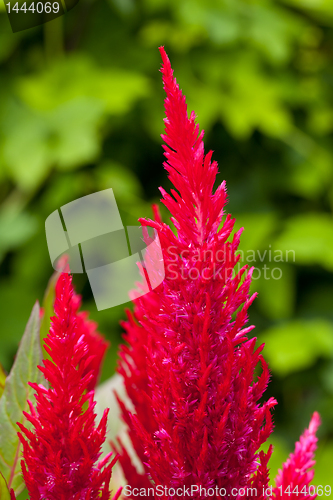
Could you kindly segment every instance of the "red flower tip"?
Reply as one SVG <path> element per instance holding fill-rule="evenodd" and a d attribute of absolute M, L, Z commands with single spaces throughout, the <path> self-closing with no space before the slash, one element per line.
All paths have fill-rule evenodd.
<path fill-rule="evenodd" d="M 40 320 L 42 320 L 44 316 L 45 312 L 44 308 L 40 307 L 39 316 Z"/>
<path fill-rule="evenodd" d="M 87 387 L 87 391 L 94 390 L 99 380 L 103 362 L 107 350 L 110 344 L 97 330 L 97 323 L 88 319 L 88 312 L 84 311 L 79 312 L 81 305 L 81 297 L 75 293 L 73 288 L 71 303 L 73 316 L 75 316 L 76 326 L 80 334 L 84 339 L 87 345 L 86 351 L 80 362 L 84 366 L 83 375 L 92 374 L 91 379 Z M 56 298 L 60 296 L 62 292 L 62 286 L 59 278 L 58 280 L 55 289 Z"/>

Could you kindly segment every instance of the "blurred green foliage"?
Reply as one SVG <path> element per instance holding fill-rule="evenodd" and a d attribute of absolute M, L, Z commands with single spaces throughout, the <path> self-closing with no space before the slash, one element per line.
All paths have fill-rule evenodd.
<path fill-rule="evenodd" d="M 62 205 L 81 196 L 110 187 L 114 189 L 124 225 L 136 223 L 138 217 L 151 216 L 150 204 L 159 200 L 158 186 L 171 187 L 162 168 L 163 94 L 159 71 L 160 62 L 157 46 L 163 43 L 170 55 L 177 79 L 206 134 L 206 147 L 212 149 L 220 167 L 218 182 L 227 179 L 229 198 L 228 210 L 237 218 L 236 228 L 244 227 L 241 246 L 244 262 L 256 267 L 252 289 L 260 293 L 250 311 L 250 322 L 256 324 L 256 334 L 266 345 L 265 351 L 273 376 L 267 392 L 280 402 L 275 412 L 276 429 L 273 440 L 276 450 L 272 463 L 273 475 L 291 450 L 316 408 L 322 415 L 316 477 L 319 484 L 332 484 L 333 440 L 333 219 L 333 1 L 326 0 L 81 0 L 77 7 L 63 17 L 37 28 L 13 34 L 3 9 L 0 15 L 0 257 L 1 350 L 0 360 L 8 371 L 35 298 L 41 300 L 52 270 L 45 241 L 44 222 L 47 216 Z M 103 374 L 104 380 L 114 372 L 117 348 L 121 333 L 118 323 L 124 316 L 123 306 L 97 313 L 85 275 L 75 275 L 75 283 L 94 319 L 112 343 Z"/>

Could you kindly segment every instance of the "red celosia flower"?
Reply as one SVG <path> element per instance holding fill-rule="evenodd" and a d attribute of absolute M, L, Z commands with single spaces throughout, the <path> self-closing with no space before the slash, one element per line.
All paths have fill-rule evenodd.
<path fill-rule="evenodd" d="M 306 429 L 300 438 L 300 441 L 296 443 L 294 453 L 292 453 L 284 464 L 282 470 L 280 470 L 275 480 L 276 486 L 273 490 L 273 497 L 290 500 L 291 495 L 303 499 L 309 499 L 317 497 L 314 486 L 309 492 L 309 487 L 314 475 L 313 467 L 315 463 L 314 458 L 314 453 L 316 449 L 317 441 L 316 432 L 320 424 L 320 419 L 319 415 L 316 411 L 313 415 L 308 429 Z"/>
<path fill-rule="evenodd" d="M 128 425 L 133 445 L 145 469 L 145 475 L 140 475 L 132 465 L 128 454 L 121 444 L 121 462 L 128 481 L 133 487 L 151 486 L 150 478 L 157 485 L 175 488 L 199 484 L 203 488 L 226 489 L 226 496 L 230 495 L 232 488 L 258 487 L 258 497 L 268 482 L 268 461 L 272 448 L 266 454 L 259 450 L 272 431 L 271 409 L 277 402 L 272 398 L 262 404 L 258 402 L 267 386 L 269 375 L 268 367 L 261 354 L 262 346 L 255 350 L 255 339 L 248 340 L 247 334 L 253 327 L 244 327 L 247 321 L 247 310 L 256 295 L 249 296 L 252 269 L 246 274 L 246 265 L 238 273 L 234 272 L 239 259 L 236 254 L 241 230 L 236 233 L 231 242 L 227 241 L 235 223 L 229 216 L 222 222 L 226 200 L 225 182 L 221 184 L 214 193 L 213 188 L 218 170 L 216 162 L 211 162 L 212 151 L 204 156 L 203 135 L 195 121 L 194 112 L 188 119 L 186 102 L 174 78 L 166 52 L 161 47 L 163 83 L 167 96 L 165 102 L 165 155 L 167 159 L 164 165 L 176 190 L 171 190 L 173 198 L 162 189 L 163 202 L 173 215 L 172 220 L 177 230 L 177 237 L 161 219 L 155 207 L 155 221 L 140 220 L 142 225 L 153 227 L 158 233 L 163 252 L 165 268 L 165 278 L 162 284 L 149 293 L 135 300 L 135 311 L 124 324 L 128 346 L 122 346 L 119 372 L 123 375 L 128 395 L 135 406 L 135 415 L 131 414 L 120 400 L 124 420 Z M 263 372 L 255 382 L 253 374 L 259 362 Z M 204 496 L 197 492 L 192 497 Z"/>
<path fill-rule="evenodd" d="M 99 425 L 95 427 L 93 392 L 86 392 L 95 376 L 92 371 L 87 372 L 87 367 L 92 364 L 88 353 L 89 345 L 81 329 L 77 314 L 77 301 L 73 295 L 71 275 L 61 274 L 57 284 L 54 316 L 49 334 L 45 341 L 45 348 L 52 360 L 43 360 L 44 367 L 39 367 L 50 385 L 49 389 L 37 384 L 30 384 L 35 390 L 37 403 L 36 410 L 29 401 L 30 413 L 24 414 L 33 427 L 32 431 L 18 423 L 23 434 L 19 433 L 23 448 L 22 472 L 31 500 L 105 500 L 110 498 L 109 483 L 114 459 L 110 464 L 110 455 L 96 465 L 106 434 L 107 412 L 106 410 Z"/>

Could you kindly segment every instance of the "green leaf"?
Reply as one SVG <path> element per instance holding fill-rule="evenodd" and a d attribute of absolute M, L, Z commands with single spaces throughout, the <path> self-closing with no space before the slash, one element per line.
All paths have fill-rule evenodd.
<path fill-rule="evenodd" d="M 100 152 L 100 135 L 98 131 L 103 120 L 104 112 L 102 103 L 96 98 L 90 98 L 80 97 L 63 104 L 50 113 L 49 120 L 54 140 L 53 148 L 57 158 L 58 166 L 61 169 L 67 169 L 76 168 L 95 159 Z"/>
<path fill-rule="evenodd" d="M 333 353 L 333 325 L 329 322 L 318 318 L 313 320 L 300 320 L 292 321 L 283 325 L 278 325 L 267 330 L 260 335 L 260 340 L 265 341 L 265 347 L 264 354 L 269 363 L 270 368 L 276 373 L 282 376 L 307 368 L 314 364 L 319 357 L 331 357 Z"/>
<path fill-rule="evenodd" d="M 265 135 L 277 137 L 282 137 L 290 131 L 291 127 L 291 116 L 289 111 L 283 104 L 280 94 L 281 90 L 275 81 L 265 75 L 260 68 L 257 57 L 253 56 L 249 53 L 243 55 L 235 60 L 233 67 L 229 68 L 229 76 L 232 81 L 232 92 L 225 99 L 220 110 L 222 119 L 232 135 L 239 139 L 249 137 L 255 128 L 259 128 Z"/>
<path fill-rule="evenodd" d="M 98 67 L 89 57 L 76 54 L 65 59 L 59 60 L 40 73 L 20 79 L 17 89 L 22 100 L 32 109 L 42 112 L 53 110 L 66 103 L 79 98 L 86 98 L 100 101 L 106 111 L 111 114 L 122 114 L 130 110 L 135 101 L 149 94 L 149 80 L 142 75 L 138 73 L 121 69 L 107 69 Z"/>
<path fill-rule="evenodd" d="M 0 261 L 8 250 L 15 249 L 24 243 L 36 233 L 38 225 L 35 217 L 26 212 L 20 212 L 17 207 L 13 206 L 8 209 L 7 207 L 2 209 L 0 212 L 0 232 L 1 236 L 0 247 Z"/>
<path fill-rule="evenodd" d="M 134 172 L 118 162 L 112 161 L 105 161 L 98 167 L 97 176 L 99 189 L 107 189 L 110 185 L 113 188 L 117 202 L 118 203 L 124 202 L 124 203 L 133 205 L 142 200 L 143 194 L 141 184 Z"/>
<path fill-rule="evenodd" d="M 16 498 L 16 500 L 29 500 L 29 494 L 27 490 L 28 489 L 23 490 Z"/>
<path fill-rule="evenodd" d="M 332 25 L 333 21 L 333 3 L 329 0 L 320 0 L 322 1 L 314 0 L 285 0 L 286 4 L 298 9 L 302 9 L 305 13 L 312 14 L 317 14 L 319 19 L 323 20 L 327 24 Z"/>
<path fill-rule="evenodd" d="M 3 476 L 0 471 L 0 500 L 11 500 L 10 497 L 10 492 L 9 492 L 7 484 Z"/>
<path fill-rule="evenodd" d="M 331 179 L 332 173 L 332 159 L 331 154 L 321 148 L 307 136 L 298 132 L 291 135 L 291 144 L 297 144 L 297 148 L 300 153 L 298 160 L 292 160 L 290 167 L 290 177 L 286 184 L 286 189 L 300 196 L 310 199 L 316 199 L 325 190 Z M 296 154 L 293 150 L 293 156 Z"/>
<path fill-rule="evenodd" d="M 295 271 L 294 266 L 287 263 L 273 261 L 268 264 L 266 275 L 266 280 L 262 268 L 261 271 L 261 277 L 254 284 L 255 289 L 259 292 L 257 303 L 262 314 L 271 319 L 285 319 L 292 316 L 294 309 L 296 286 Z"/>
<path fill-rule="evenodd" d="M 20 344 L 11 372 L 7 378 L 4 392 L 0 401 L 0 468 L 7 482 L 9 488 L 13 488 L 16 494 L 24 489 L 23 479 L 21 475 L 20 458 L 21 460 L 21 446 L 17 434 L 18 429 L 17 422 L 26 424 L 26 420 L 22 412 L 28 410 L 28 405 L 27 400 L 33 401 L 34 390 L 27 383 L 32 382 L 47 384 L 36 365 L 41 364 L 42 354 L 40 345 L 39 332 L 40 322 L 39 318 L 40 310 L 38 303 L 36 303 L 33 309 Z"/>
<path fill-rule="evenodd" d="M 3 146 L 3 159 L 6 166 L 6 171 L 18 186 L 25 191 L 32 191 L 45 180 L 53 164 L 54 160 L 53 150 L 49 147 L 52 140 L 52 131 L 48 123 L 41 114 L 28 109 L 19 102 L 8 99 L 5 110 L 8 117 L 5 124 L 2 124 L 3 135 L 4 139 Z"/>
<path fill-rule="evenodd" d="M 256 266 L 256 261 L 260 261 L 260 257 L 257 252 L 260 249 L 267 250 L 265 255 L 269 256 L 269 249 L 268 245 L 269 239 L 272 233 L 276 228 L 277 224 L 277 215 L 273 212 L 264 212 L 260 213 L 240 213 L 232 216 L 236 219 L 234 231 L 236 231 L 242 227 L 245 228 L 241 236 L 239 250 L 241 254 L 241 260 L 243 265 L 247 263 L 251 266 Z M 253 251 L 256 255 L 256 260 L 252 261 Z M 260 255 L 264 255 L 263 251 Z"/>
<path fill-rule="evenodd" d="M 331 271 L 333 270 L 333 222 L 331 216 L 325 213 L 309 213 L 292 217 L 288 220 L 284 231 L 274 243 L 274 248 L 284 252 L 288 252 L 294 256 L 296 264 L 304 264 L 308 265 L 319 264 Z"/>
<path fill-rule="evenodd" d="M 6 379 L 6 375 L 4 370 L 1 364 L 0 365 L 0 399 L 4 391 Z"/>

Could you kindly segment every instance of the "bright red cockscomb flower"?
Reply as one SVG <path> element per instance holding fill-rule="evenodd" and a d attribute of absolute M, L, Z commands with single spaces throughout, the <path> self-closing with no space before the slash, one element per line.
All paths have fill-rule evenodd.
<path fill-rule="evenodd" d="M 170 63 L 165 51 L 161 47 L 163 83 L 167 96 L 165 102 L 165 155 L 167 160 L 164 165 L 176 190 L 171 190 L 173 198 L 161 188 L 163 202 L 173 215 L 172 220 L 177 230 L 177 236 L 164 224 L 155 208 L 155 221 L 140 220 L 142 225 L 154 228 L 158 233 L 162 248 L 165 268 L 164 282 L 149 293 L 135 300 L 134 318 L 130 313 L 128 321 L 124 324 L 128 346 L 122 346 L 119 373 L 123 375 L 127 392 L 135 407 L 135 414 L 131 414 L 120 400 L 124 420 L 128 425 L 133 446 L 142 463 L 145 474 L 138 473 L 131 463 L 130 458 L 120 441 L 121 453 L 120 461 L 129 484 L 133 487 L 147 487 L 153 484 L 175 489 L 195 485 L 219 490 L 213 498 L 230 495 L 233 488 L 256 487 L 260 498 L 263 487 L 268 485 L 268 462 L 272 449 L 265 453 L 258 450 L 273 430 L 271 411 L 276 402 L 273 398 L 259 404 L 269 379 L 269 370 L 261 354 L 263 346 L 255 349 L 256 339 L 248 339 L 247 334 L 254 326 L 246 327 L 247 310 L 255 297 L 249 295 L 252 270 L 246 273 L 247 265 L 235 273 L 239 258 L 236 253 L 239 244 L 240 230 L 228 241 L 235 221 L 228 215 L 223 222 L 226 191 L 224 182 L 213 192 L 217 171 L 217 163 L 211 161 L 212 151 L 204 156 L 203 135 L 195 121 L 194 112 L 188 117 L 185 99 L 174 78 Z M 263 369 L 256 381 L 254 372 L 259 363 Z M 198 490 L 192 497 L 204 497 Z"/>
<path fill-rule="evenodd" d="M 36 391 L 36 410 L 29 401 L 30 413 L 24 413 L 27 419 L 33 426 L 32 431 L 19 424 L 21 432 L 19 436 L 23 445 L 22 471 L 31 500 L 106 500 L 110 498 L 109 487 L 111 472 L 115 459 L 111 463 L 109 455 L 98 463 L 102 443 L 106 440 L 107 409 L 99 425 L 95 427 L 93 392 L 87 392 L 94 378 L 92 358 L 94 353 L 89 353 L 89 343 L 86 339 L 85 330 L 81 322 L 86 319 L 77 315 L 78 300 L 73 293 L 72 280 L 70 275 L 62 274 L 57 282 L 54 308 L 55 312 L 49 334 L 45 341 L 45 349 L 52 360 L 43 360 L 44 367 L 39 367 L 50 385 L 49 389 L 37 384 L 30 384 Z M 120 490 L 115 497 L 119 496 Z"/>
<path fill-rule="evenodd" d="M 273 497 L 285 500 L 290 500 L 291 495 L 303 499 L 312 499 L 316 497 L 316 488 L 309 489 L 309 486 L 314 476 L 314 472 L 313 467 L 315 463 L 314 459 L 314 455 L 317 445 L 317 441 L 316 432 L 320 424 L 320 419 L 319 415 L 316 411 L 312 417 L 310 423 L 309 428 L 305 430 L 300 439 L 296 444 L 294 453 L 292 453 L 284 464 L 282 470 L 280 470 L 275 480 L 276 486 L 273 490 Z"/>
<path fill-rule="evenodd" d="M 76 318 L 77 327 L 88 346 L 84 358 L 80 361 L 87 364 L 84 373 L 85 376 L 89 371 L 93 375 L 88 385 L 87 390 L 89 391 L 94 390 L 98 383 L 104 358 L 107 350 L 110 344 L 97 330 L 97 323 L 88 319 L 88 312 L 84 311 L 79 311 L 82 301 L 80 295 L 76 294 L 73 288 L 72 301 L 72 311 Z M 59 260 L 57 264 L 57 268 L 59 273 L 63 272 L 70 273 L 70 269 L 68 257 L 65 253 Z M 55 286 L 55 296 L 61 293 L 61 286 L 58 279 Z M 43 316 L 44 312 L 41 308 L 41 313 Z"/>

